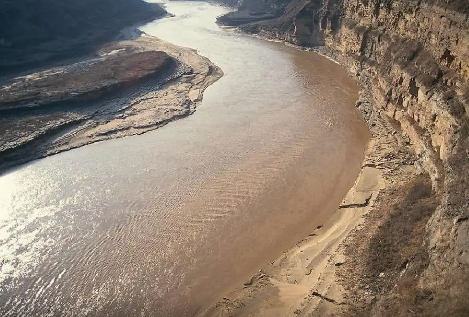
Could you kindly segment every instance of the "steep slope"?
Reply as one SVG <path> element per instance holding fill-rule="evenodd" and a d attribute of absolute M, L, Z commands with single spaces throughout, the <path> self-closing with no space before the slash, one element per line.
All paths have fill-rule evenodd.
<path fill-rule="evenodd" d="M 469 275 L 469 45 L 469 5 L 468 1 L 428 0 L 293 0 L 285 6 L 283 15 L 274 19 L 242 25 L 241 29 L 268 37 L 280 39 L 302 46 L 320 46 L 322 52 L 340 61 L 363 84 L 362 100 L 357 104 L 364 114 L 373 133 L 379 138 L 383 124 L 394 127 L 392 131 L 402 148 L 408 147 L 414 156 L 416 169 L 429 178 L 432 189 L 431 193 L 411 195 L 402 202 L 390 201 L 383 217 L 389 217 L 396 209 L 405 218 L 421 199 L 437 199 L 436 209 L 430 202 L 424 204 L 433 211 L 423 218 L 425 230 L 419 230 L 420 222 L 404 231 L 411 238 L 418 232 L 419 249 L 401 263 L 390 261 L 381 264 L 381 273 L 387 269 L 395 275 L 390 279 L 373 279 L 378 284 L 372 296 L 355 296 L 356 305 L 366 315 L 441 315 L 449 312 L 453 316 L 468 316 L 469 304 L 466 299 L 469 294 L 467 283 Z M 385 258 L 389 252 L 403 252 L 405 238 L 391 248 L 385 248 L 384 239 L 375 236 L 373 241 L 364 252 L 381 254 L 377 258 Z M 362 261 L 361 265 L 369 265 L 368 271 L 361 269 L 354 274 L 362 274 L 362 280 L 370 280 L 366 272 L 374 272 L 373 262 Z M 415 188 L 426 188 L 425 181 L 416 181 L 416 177 L 407 184 L 416 183 Z M 352 292 L 358 293 L 357 287 L 347 287 Z M 408 289 L 405 296 L 399 289 Z M 389 229 L 393 221 L 390 217 Z"/>
<path fill-rule="evenodd" d="M 165 14 L 165 10 L 157 5 L 149 4 L 140 0 L 43 0 L 39 1 L 29 0 L 0 0 L 0 71 L 3 72 L 40 65 L 41 63 L 67 57 L 88 53 L 97 45 L 114 37 L 119 30 L 134 23 Z"/>

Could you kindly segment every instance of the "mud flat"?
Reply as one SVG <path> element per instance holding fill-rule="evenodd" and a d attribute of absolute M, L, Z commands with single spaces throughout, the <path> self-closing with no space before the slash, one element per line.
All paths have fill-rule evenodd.
<path fill-rule="evenodd" d="M 222 71 L 207 59 L 200 56 L 193 50 L 176 46 L 145 34 L 137 29 L 130 28 L 122 31 L 118 37 L 119 41 L 108 44 L 99 50 L 96 57 L 86 59 L 63 66 L 31 73 L 4 81 L 0 91 L 1 100 L 0 105 L 0 171 L 5 169 L 38 158 L 47 156 L 96 142 L 130 135 L 141 134 L 193 113 L 202 98 L 203 90 L 222 76 Z"/>

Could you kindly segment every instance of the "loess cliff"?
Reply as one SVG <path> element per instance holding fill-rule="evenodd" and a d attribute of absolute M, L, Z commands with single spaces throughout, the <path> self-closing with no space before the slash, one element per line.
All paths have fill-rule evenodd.
<path fill-rule="evenodd" d="M 398 147 L 395 153 L 388 153 L 389 157 L 398 156 L 402 149 L 413 158 L 400 165 L 411 164 L 415 171 L 399 182 L 393 179 L 392 170 L 388 173 L 390 183 L 397 183 L 387 202 L 381 198 L 383 215 L 389 221 L 381 221 L 366 248 L 357 248 L 362 257 L 375 253 L 375 261 L 355 261 L 356 266 L 349 269 L 355 276 L 356 285 L 344 285 L 349 293 L 348 298 L 353 299 L 346 311 L 350 315 L 403 316 L 469 316 L 469 174 L 469 2 L 462 0 L 293 0 L 281 4 L 282 15 L 263 21 L 251 21 L 240 26 L 241 30 L 286 41 L 304 47 L 318 47 L 319 51 L 334 58 L 347 68 L 363 86 L 362 97 L 357 103 L 376 138 L 386 138 L 392 135 Z M 389 278 L 369 278 L 375 273 Z M 425 210 L 415 219 L 416 209 Z M 388 236 L 401 234 L 390 242 Z M 406 199 L 396 199 L 400 191 Z M 364 295 L 359 288 L 369 289 Z M 272 8 L 271 4 L 266 2 L 264 6 Z M 349 246 L 355 242 L 351 236 Z"/>

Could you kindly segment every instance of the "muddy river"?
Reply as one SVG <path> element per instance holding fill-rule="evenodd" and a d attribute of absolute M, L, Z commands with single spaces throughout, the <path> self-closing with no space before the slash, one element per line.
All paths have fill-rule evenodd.
<path fill-rule="evenodd" d="M 272 261 L 323 222 L 338 206 L 357 176 L 363 159 L 363 149 L 370 135 L 354 106 L 359 89 L 341 67 L 328 59 L 278 43 L 268 42 L 217 27 L 214 18 L 226 12 L 226 8 L 199 2 L 173 2 L 167 4 L 167 10 L 176 16 L 152 22 L 140 28 L 145 32 L 181 46 L 190 47 L 209 58 L 225 72 L 224 77 L 207 89 L 202 103 L 195 114 L 147 134 L 98 143 L 30 163 L 0 176 L 0 316 L 192 316 L 244 282 L 262 266 Z"/>

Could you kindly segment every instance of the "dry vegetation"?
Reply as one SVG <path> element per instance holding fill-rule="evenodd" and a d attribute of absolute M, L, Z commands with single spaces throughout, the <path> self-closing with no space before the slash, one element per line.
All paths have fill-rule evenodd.
<path fill-rule="evenodd" d="M 442 288 L 435 292 L 420 287 L 419 280 L 429 263 L 429 259 L 425 242 L 425 225 L 438 206 L 439 198 L 432 190 L 431 183 L 428 175 L 419 175 L 412 179 L 402 180 L 381 193 L 375 210 L 367 216 L 365 224 L 370 229 L 358 231 L 348 243 L 346 253 L 351 262 L 338 269 L 338 274 L 349 293 L 347 302 L 351 304 L 346 316 L 379 316 L 388 317 L 421 316 L 469 316 L 469 305 L 462 294 L 469 294 L 469 285 L 447 281 L 441 281 L 441 285 L 449 285 L 449 288 Z M 463 278 L 464 274 L 456 270 L 450 277 L 456 282 Z"/>

